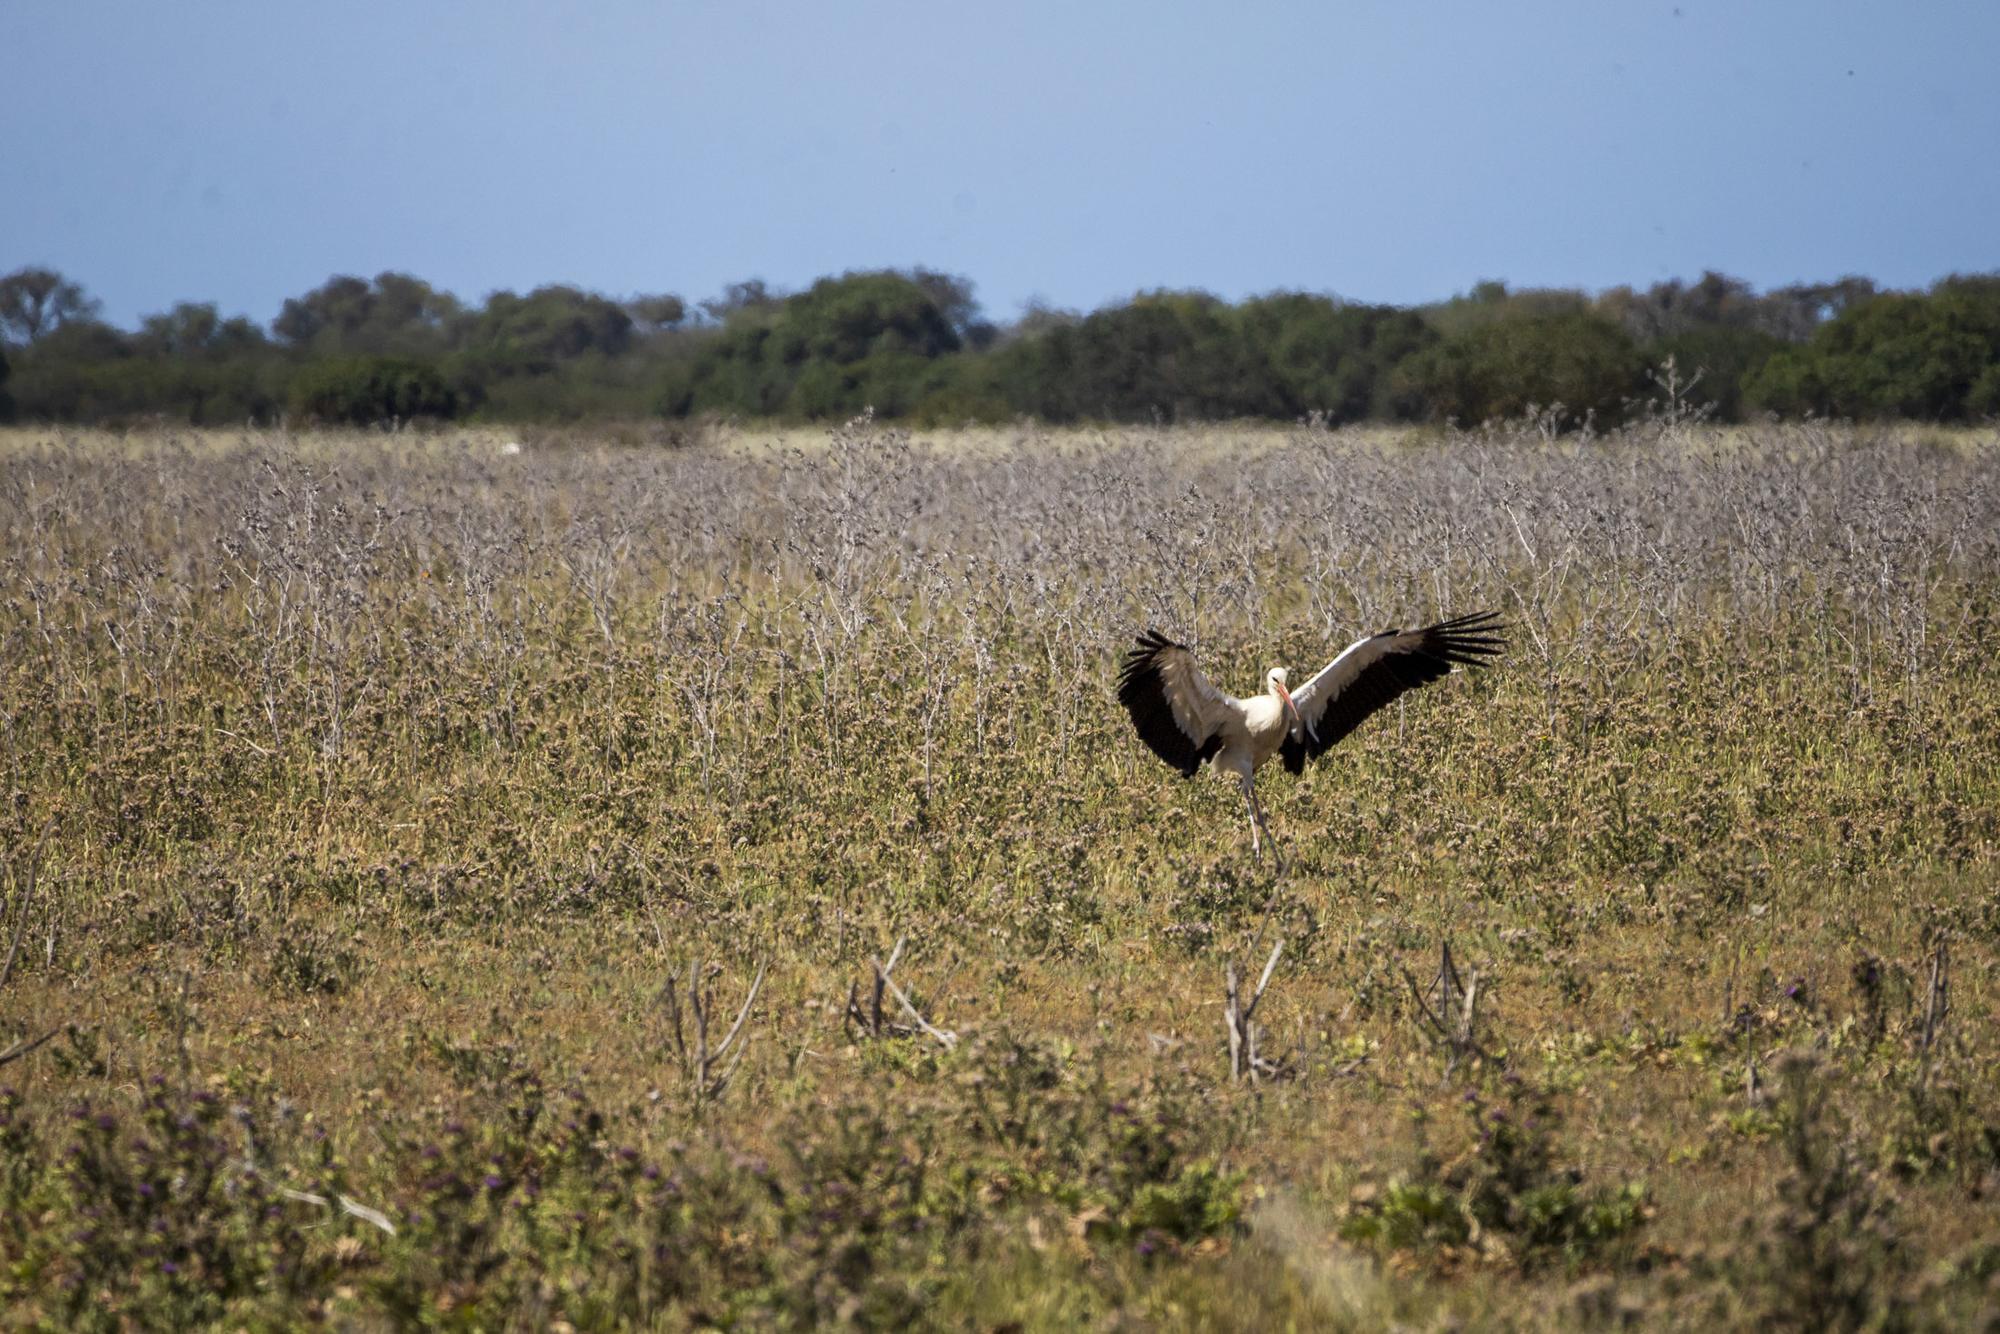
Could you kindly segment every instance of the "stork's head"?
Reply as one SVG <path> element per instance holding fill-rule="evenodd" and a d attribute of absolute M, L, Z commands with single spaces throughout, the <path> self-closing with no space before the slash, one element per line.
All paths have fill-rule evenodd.
<path fill-rule="evenodd" d="M 1295 725 L 1303 726 L 1296 706 L 1286 686 L 1287 672 L 1284 667 L 1273 667 L 1267 673 L 1266 682 L 1267 692 L 1273 694 L 1279 698 L 1290 715 Z"/>

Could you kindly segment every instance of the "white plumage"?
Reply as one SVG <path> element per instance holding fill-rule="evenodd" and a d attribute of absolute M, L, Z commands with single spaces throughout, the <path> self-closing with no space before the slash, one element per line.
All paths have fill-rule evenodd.
<path fill-rule="evenodd" d="M 1250 820 L 1254 853 L 1261 850 L 1260 833 L 1268 833 L 1254 787 L 1255 771 L 1280 754 L 1293 774 L 1399 695 L 1447 675 L 1455 664 L 1477 667 L 1504 648 L 1494 612 L 1464 616 L 1416 629 L 1387 631 L 1357 640 L 1297 691 L 1289 691 L 1284 667 L 1267 671 L 1264 694 L 1243 700 L 1224 693 L 1207 680 L 1187 648 L 1149 629 L 1123 661 L 1118 693 L 1143 741 L 1163 760 L 1191 778 L 1205 760 L 1241 781 Z"/>

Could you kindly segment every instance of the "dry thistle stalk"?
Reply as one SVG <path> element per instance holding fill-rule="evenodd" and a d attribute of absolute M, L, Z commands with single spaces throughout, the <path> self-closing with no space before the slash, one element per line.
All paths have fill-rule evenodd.
<path fill-rule="evenodd" d="M 768 961 L 760 963 L 736 1018 L 720 1041 L 710 1045 L 709 1027 L 714 1010 L 714 979 L 722 973 L 719 964 L 710 970 L 698 956 L 689 966 L 684 981 L 676 974 L 662 989 L 661 994 L 677 1056 L 692 1095 L 698 1104 L 718 1100 L 741 1064 L 749 1042 L 746 1025 L 768 970 Z"/>
<path fill-rule="evenodd" d="M 899 935 L 885 965 L 878 957 L 869 959 L 868 1009 L 861 1008 L 860 989 L 850 981 L 844 1022 L 863 1038 L 905 1038 L 923 1033 L 948 1052 L 958 1045 L 958 1034 L 932 1024 L 890 975 L 902 959 L 902 951 L 911 938 Z M 892 996 L 911 1022 L 900 1024 L 884 1015 L 883 996 Z"/>
<path fill-rule="evenodd" d="M 1948 950 L 1945 941 L 1939 941 L 1932 951 L 1927 986 L 1920 1046 L 1921 1056 L 1920 1089 L 1927 1089 L 1932 1075 L 1934 1050 L 1951 1009 Z"/>
<path fill-rule="evenodd" d="M 954 1049 L 960 1039 L 955 1032 L 938 1028 L 928 1021 L 900 985 L 890 975 L 901 959 L 908 937 L 899 937 L 886 962 L 870 957 L 871 981 L 869 1002 L 866 1010 L 862 1007 L 857 986 L 851 983 L 845 1011 L 845 1022 L 860 1035 L 867 1038 L 904 1037 L 920 1034 L 931 1038 L 947 1051 Z M 895 1000 L 909 1022 L 900 1024 L 887 1018 L 884 1006 L 885 995 Z"/>
<path fill-rule="evenodd" d="M 11 931 L 6 955 L 0 966 L 0 987 L 4 987 L 12 974 L 20 949 L 32 903 L 38 875 L 44 852 L 56 826 L 56 819 L 52 816 L 45 824 L 33 848 L 28 855 L 18 890 L 13 897 Z"/>
<path fill-rule="evenodd" d="M 1481 976 L 1475 969 L 1468 981 L 1461 978 L 1453 960 L 1450 947 L 1448 941 L 1442 943 L 1439 968 L 1428 988 L 1420 987 L 1406 969 L 1402 972 L 1417 1008 L 1419 1023 L 1449 1053 L 1445 1072 L 1448 1078 L 1462 1060 L 1475 1055 L 1488 1060 L 1492 1059 L 1477 1038 L 1478 1004 L 1481 993 Z"/>
<path fill-rule="evenodd" d="M 1254 1017 L 1284 949 L 1285 940 L 1281 937 L 1275 944 L 1247 1005 L 1242 1001 L 1239 976 L 1233 958 L 1225 964 L 1225 1023 L 1228 1036 L 1232 1082 L 1240 1082 L 1246 1073 L 1253 1084 L 1264 1078 L 1278 1078 L 1284 1073 L 1283 1066 L 1262 1057 L 1258 1049 L 1263 1030 Z"/>

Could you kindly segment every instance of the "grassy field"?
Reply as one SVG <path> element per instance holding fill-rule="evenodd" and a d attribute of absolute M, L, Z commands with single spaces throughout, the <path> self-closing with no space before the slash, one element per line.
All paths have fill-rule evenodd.
<path fill-rule="evenodd" d="M 735 431 L 680 447 L 457 437 L 15 434 L 0 443 L 0 1322 L 45 1327 L 759 1328 L 835 1324 L 1003 1328 L 1965 1327 L 2000 1317 L 2000 454 L 1991 441 L 1818 425 L 1732 432 L 1655 421 L 1591 442 L 1505 429 L 1416 442 L 1320 431 L 1171 430 L 912 438 L 863 422 L 807 440 Z M 1117 655 L 1147 624 L 1190 639 L 1223 688 L 1251 692 L 1269 664 L 1309 673 L 1357 633 L 1492 606 L 1513 622 L 1506 659 L 1406 698 L 1297 780 L 1272 769 L 1259 786 L 1292 865 L 1252 859 L 1234 787 L 1176 776 L 1141 749 L 1112 694 Z M 1225 973 L 1249 992 L 1281 944 L 1257 1010 L 1260 1064 L 1231 1078 Z"/>

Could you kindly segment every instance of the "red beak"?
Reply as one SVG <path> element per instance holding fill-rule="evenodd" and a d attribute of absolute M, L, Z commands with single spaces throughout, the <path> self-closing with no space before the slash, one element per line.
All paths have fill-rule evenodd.
<path fill-rule="evenodd" d="M 1272 681 L 1286 708 L 1290 713 L 1296 726 L 1302 730 L 1304 725 L 1297 708 L 1289 692 L 1283 683 Z"/>

